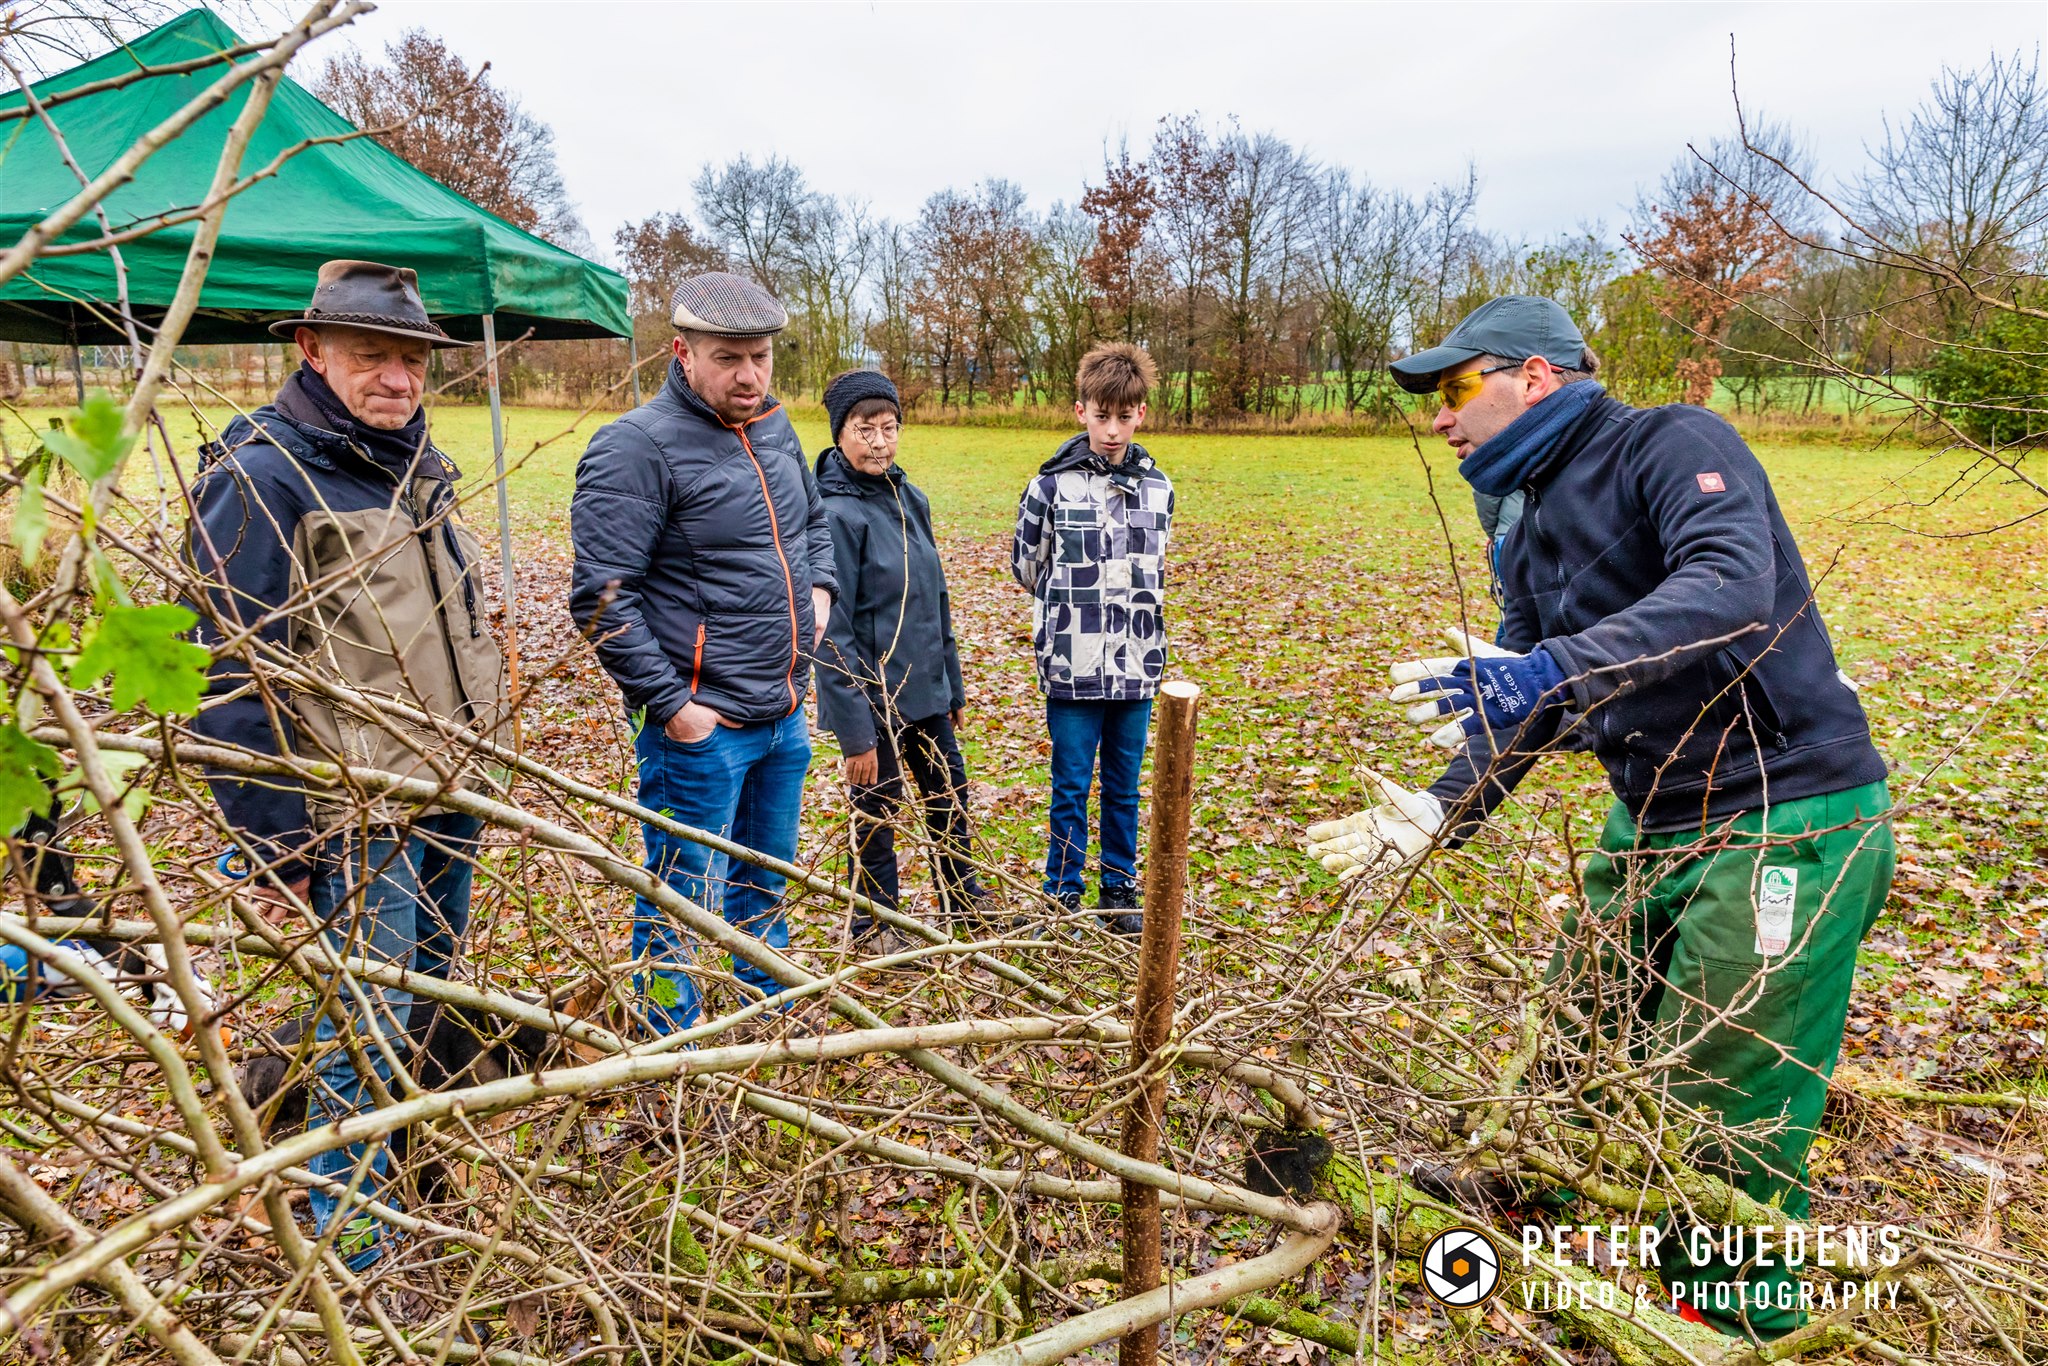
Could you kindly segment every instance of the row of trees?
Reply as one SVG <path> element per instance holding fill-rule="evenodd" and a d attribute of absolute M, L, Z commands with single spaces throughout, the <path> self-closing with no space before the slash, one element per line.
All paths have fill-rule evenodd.
<path fill-rule="evenodd" d="M 1531 244 L 1480 227 L 1478 175 L 1470 168 L 1419 195 L 1379 185 L 1352 168 L 1319 162 L 1279 135 L 1185 114 L 1162 118 L 1142 152 L 1118 145 L 1074 200 L 1036 210 L 1018 185 L 998 177 L 934 192 L 908 223 L 877 216 L 864 201 L 816 188 L 801 168 L 775 155 L 703 166 L 689 201 L 620 228 L 611 242 L 630 280 L 645 355 L 666 345 L 669 292 L 686 273 L 720 267 L 745 272 L 777 292 L 793 314 L 779 369 L 786 391 L 812 394 L 846 366 L 877 363 L 939 408 L 1066 402 L 1080 353 L 1103 337 L 1147 344 L 1169 378 L 1157 408 L 1180 421 L 1329 413 L 1389 416 L 1402 399 L 1387 378 L 1387 361 L 1437 337 L 1479 300 L 1512 290 L 1558 297 L 1587 327 L 1611 389 L 1635 402 L 1727 400 L 1739 409 L 1857 405 L 1865 395 L 1826 380 L 1834 368 L 1910 377 L 1925 395 L 1985 402 L 2048 388 L 2029 321 L 1986 309 L 1976 287 L 2038 274 L 2048 202 L 2048 124 L 2037 60 L 2014 55 L 1939 76 L 1924 101 L 1872 142 L 1867 164 L 1823 192 L 1793 131 L 1768 124 L 1683 150 L 1616 235 L 1597 225 Z M 414 29 L 389 46 L 381 64 L 350 53 L 329 61 L 316 84 L 321 96 L 415 164 L 513 222 L 580 250 L 590 245 L 556 168 L 549 129 L 430 34 Z M 582 395 L 614 381 L 620 358 L 608 347 L 569 343 L 534 349 L 524 364 Z M 1929 290 L 1923 266 L 1955 275 Z"/>

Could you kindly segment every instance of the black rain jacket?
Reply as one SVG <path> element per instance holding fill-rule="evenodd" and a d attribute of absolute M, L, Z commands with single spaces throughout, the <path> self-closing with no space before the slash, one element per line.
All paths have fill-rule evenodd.
<path fill-rule="evenodd" d="M 1563 725 L 1574 725 L 1607 770 L 1612 788 L 1646 833 L 1694 829 L 1764 805 L 1858 787 L 1887 776 L 1855 691 L 1839 669 L 1806 569 L 1762 466 L 1736 432 L 1718 415 L 1691 405 L 1638 409 L 1603 396 L 1524 482 L 1525 511 L 1499 550 L 1504 617 L 1499 644 L 1518 653 L 1545 647 L 1569 681 L 1569 714 L 1554 708 L 1515 737 L 1483 734 L 1469 742 L 1430 791 L 1444 803 L 1461 834 L 1502 800 Z"/>
<path fill-rule="evenodd" d="M 598 430 L 578 464 L 571 510 L 573 564 L 569 606 L 575 622 L 595 641 L 600 661 L 621 688 L 627 708 L 659 727 L 692 699 L 736 723 L 761 723 L 794 714 L 808 691 L 813 631 L 812 587 L 838 593 L 826 514 L 796 434 L 778 400 L 768 396 L 760 413 L 741 426 L 727 425 L 685 382 L 680 363 L 672 360 L 666 384 L 649 402 Z"/>
<path fill-rule="evenodd" d="M 835 734 L 844 753 L 857 754 L 875 748 L 879 718 L 888 715 L 893 729 L 964 707 L 964 690 L 942 561 L 934 537 L 927 497 L 894 465 L 884 477 L 862 474 L 834 446 L 820 455 L 816 477 L 830 524 L 840 594 L 835 598 L 820 659 L 819 692 L 823 726 Z"/>

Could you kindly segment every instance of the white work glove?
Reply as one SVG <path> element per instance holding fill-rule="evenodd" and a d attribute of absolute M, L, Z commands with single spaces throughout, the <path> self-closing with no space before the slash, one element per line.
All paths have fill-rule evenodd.
<path fill-rule="evenodd" d="M 1345 818 L 1312 826 L 1307 830 L 1307 853 L 1344 882 L 1371 872 L 1400 872 L 1416 864 L 1435 841 L 1444 821 L 1444 809 L 1435 797 L 1425 792 L 1411 792 L 1376 772 L 1367 775 L 1385 799 L 1382 804 Z"/>
<path fill-rule="evenodd" d="M 1469 707 L 1445 714 L 1439 692 L 1423 686 L 1425 680 L 1445 677 L 1466 660 L 1511 657 L 1516 654 L 1454 626 L 1445 626 L 1440 634 L 1458 655 L 1400 662 L 1390 667 L 1390 680 L 1397 685 L 1387 696 L 1392 703 L 1413 703 L 1405 713 L 1410 721 L 1420 725 L 1439 720 L 1443 723 L 1428 736 L 1429 743 L 1445 749 L 1457 749 L 1468 737 L 1464 722 L 1472 713 Z"/>

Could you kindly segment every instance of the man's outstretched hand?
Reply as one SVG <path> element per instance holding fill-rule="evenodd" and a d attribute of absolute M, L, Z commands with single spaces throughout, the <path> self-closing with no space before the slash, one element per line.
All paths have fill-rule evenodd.
<path fill-rule="evenodd" d="M 1400 662 L 1391 667 L 1390 678 L 1397 685 L 1389 695 L 1390 702 L 1410 703 L 1407 718 L 1419 724 L 1440 723 L 1428 738 L 1432 744 L 1451 749 L 1486 730 L 1509 730 L 1545 708 L 1566 702 L 1563 671 L 1541 646 L 1524 656 L 1486 644 L 1453 629 L 1444 632 L 1454 645 L 1468 648 L 1468 654 Z"/>
<path fill-rule="evenodd" d="M 1425 792 L 1411 792 L 1377 773 L 1367 774 L 1385 800 L 1379 805 L 1342 819 L 1311 826 L 1307 832 L 1307 853 L 1344 881 L 1370 873 L 1402 871 L 1418 863 L 1437 838 L 1445 817 L 1438 799 Z"/>

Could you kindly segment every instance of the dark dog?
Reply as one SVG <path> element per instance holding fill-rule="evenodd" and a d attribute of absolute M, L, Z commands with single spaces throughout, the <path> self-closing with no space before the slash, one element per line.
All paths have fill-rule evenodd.
<path fill-rule="evenodd" d="M 485 1083 L 536 1070 L 560 1051 L 563 1041 L 559 1036 L 527 1024 L 515 1024 L 472 1008 L 419 999 L 412 1004 L 400 1055 L 420 1087 L 428 1092 Z M 316 1026 L 318 1016 L 310 1012 L 254 1036 L 257 1052 L 237 1070 L 237 1082 L 245 1098 L 259 1114 L 269 1113 L 268 1129 L 286 1133 L 305 1126 L 308 1081 L 304 1074 L 290 1077 L 292 1062 Z M 422 1198 L 437 1202 L 446 1191 L 449 1177 L 441 1162 L 424 1163 L 414 1177 Z M 393 1161 L 403 1165 L 413 1144 L 409 1129 L 393 1132 L 389 1145 Z"/>

